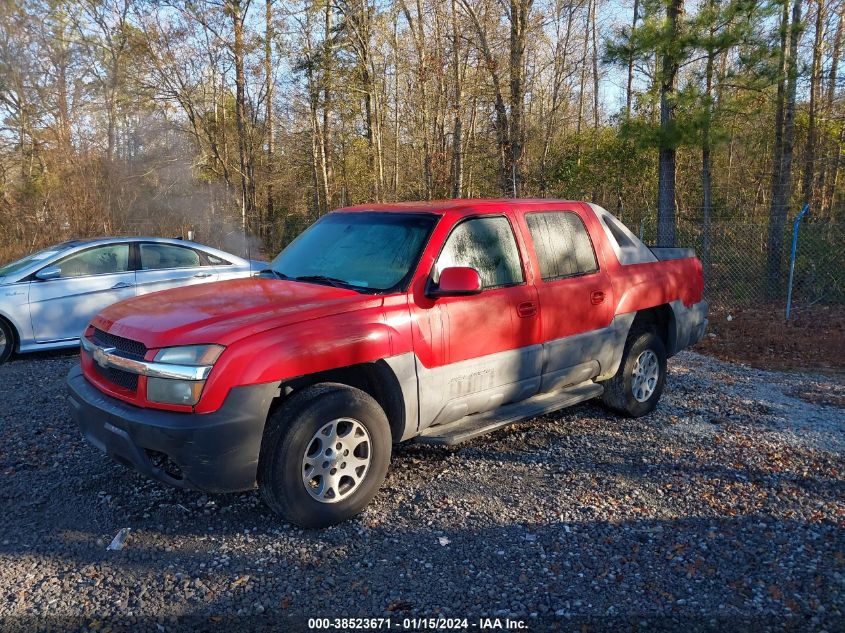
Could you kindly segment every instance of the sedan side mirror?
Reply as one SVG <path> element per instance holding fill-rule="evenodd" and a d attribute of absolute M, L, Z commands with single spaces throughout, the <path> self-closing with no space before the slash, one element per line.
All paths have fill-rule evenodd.
<path fill-rule="evenodd" d="M 432 286 L 427 294 L 431 297 L 462 296 L 479 294 L 482 290 L 481 280 L 478 271 L 470 267 L 450 267 L 444 269 L 440 275 L 439 283 Z"/>
<path fill-rule="evenodd" d="M 60 278 L 61 274 L 61 267 L 50 266 L 52 267 L 46 267 L 42 269 L 35 274 L 36 278 L 43 281 Z"/>

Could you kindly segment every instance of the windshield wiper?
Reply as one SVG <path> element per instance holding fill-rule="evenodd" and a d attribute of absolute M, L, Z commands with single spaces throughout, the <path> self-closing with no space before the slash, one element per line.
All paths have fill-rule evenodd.
<path fill-rule="evenodd" d="M 267 273 L 271 274 L 275 277 L 282 280 L 287 280 L 292 279 L 286 275 L 275 270 L 270 268 L 259 271 L 259 275 Z"/>
<path fill-rule="evenodd" d="M 325 283 L 334 287 L 351 288 L 357 288 L 355 285 L 341 279 L 323 275 L 305 275 L 292 278 L 293 281 Z"/>

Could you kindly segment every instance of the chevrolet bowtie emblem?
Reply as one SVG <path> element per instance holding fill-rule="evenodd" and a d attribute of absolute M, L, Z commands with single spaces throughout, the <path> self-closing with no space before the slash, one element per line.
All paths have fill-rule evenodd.
<path fill-rule="evenodd" d="M 114 351 L 117 348 L 98 348 L 100 347 L 94 349 L 93 356 L 94 361 L 103 368 L 107 368 L 109 364 L 106 356 Z"/>

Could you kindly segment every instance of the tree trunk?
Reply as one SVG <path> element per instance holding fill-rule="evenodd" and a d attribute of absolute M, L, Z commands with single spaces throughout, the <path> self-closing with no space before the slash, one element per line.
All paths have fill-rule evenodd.
<path fill-rule="evenodd" d="M 452 147 L 452 177 L 451 198 L 460 198 L 462 193 L 463 164 L 462 143 L 462 125 L 461 108 L 463 96 L 460 61 L 460 35 L 457 11 L 456 0 L 451 0 L 452 40 L 453 51 L 452 62 L 454 99 L 453 108 L 454 117 Z"/>
<path fill-rule="evenodd" d="M 835 185 L 831 187 L 835 180 L 828 176 L 828 169 L 838 165 L 839 154 L 841 150 L 840 145 L 830 141 L 829 134 L 825 134 L 826 141 L 823 146 L 825 157 L 819 178 L 818 191 L 821 196 L 819 213 L 819 217 L 826 217 L 832 205 Z M 839 10 L 838 22 L 833 41 L 830 67 L 828 77 L 827 90 L 825 102 L 825 118 L 828 122 L 833 115 L 833 111 L 839 63 L 845 30 L 845 2 L 841 2 Z"/>
<path fill-rule="evenodd" d="M 266 86 L 266 110 L 265 114 L 266 122 L 266 161 L 267 197 L 265 214 L 266 222 L 270 224 L 274 223 L 275 211 L 273 181 L 273 176 L 275 145 L 273 102 L 274 90 L 272 70 L 272 42 L 274 35 L 272 16 L 272 8 L 273 0 L 266 0 L 265 11 L 265 49 L 264 66 Z M 262 237 L 266 238 L 267 234 L 266 227 L 262 227 Z"/>
<path fill-rule="evenodd" d="M 634 55 L 633 50 L 630 51 L 628 62 L 626 90 L 626 119 L 629 119 L 631 115 L 633 92 L 634 60 Z M 639 0 L 634 0 L 633 14 L 632 23 L 629 41 L 633 40 L 636 30 L 639 8 Z"/>
<path fill-rule="evenodd" d="M 522 167 L 524 147 L 524 133 L 525 63 L 524 59 L 529 15 L 533 0 L 511 0 L 510 7 L 511 28 L 510 37 L 510 155 L 511 196 L 519 197 L 521 191 L 523 178 Z"/>
<path fill-rule="evenodd" d="M 568 7 L 567 23 L 563 41 L 560 36 L 560 24 L 563 5 L 563 0 L 556 0 L 555 8 L 556 42 L 554 60 L 554 74 L 550 108 L 545 122 L 543 138 L 543 147 L 541 156 L 539 185 L 541 197 L 546 198 L 548 191 L 548 161 L 553 133 L 556 127 L 557 113 L 560 106 L 561 91 L 563 84 L 563 75 L 566 65 L 571 29 L 576 7 Z"/>
<path fill-rule="evenodd" d="M 784 0 L 785 5 L 782 20 L 781 44 L 785 49 L 781 51 L 782 65 L 786 72 L 786 86 L 781 105 L 782 86 L 778 88 L 778 113 L 782 120 L 782 133 L 778 134 L 778 121 L 776 120 L 776 136 L 775 163 L 773 170 L 767 257 L 767 296 L 771 301 L 779 297 L 780 289 L 784 237 L 790 193 L 792 156 L 793 152 L 795 107 L 797 76 L 797 49 L 801 26 L 801 0 L 794 0 L 791 25 L 788 19 L 788 0 Z"/>
<path fill-rule="evenodd" d="M 701 175 L 702 183 L 703 205 L 702 211 L 703 215 L 702 260 L 706 287 L 710 286 L 712 267 L 711 244 L 712 192 L 711 137 L 711 130 L 713 95 L 713 84 L 714 64 L 716 52 L 712 47 L 715 34 L 715 26 L 711 26 L 709 35 L 711 47 L 708 51 L 705 72 L 705 110 L 702 131 L 702 168 Z M 710 0 L 711 9 L 717 5 L 719 0 Z"/>
<path fill-rule="evenodd" d="M 416 1 L 416 17 L 412 16 L 406 3 L 402 0 L 401 5 L 413 39 L 418 61 L 416 72 L 416 85 L 419 90 L 419 112 L 423 151 L 423 187 L 425 199 L 432 199 L 434 184 L 432 150 L 429 136 L 430 124 L 429 110 L 430 106 L 427 87 L 429 75 L 428 58 L 426 47 L 425 29 L 423 22 L 423 8 L 420 0 Z"/>
<path fill-rule="evenodd" d="M 398 31 L 399 15 L 397 11 L 394 21 L 393 29 L 394 67 L 394 98 L 393 153 L 392 194 L 392 201 L 398 201 L 399 177 L 399 134 L 400 130 L 399 121 L 399 58 Z"/>
<path fill-rule="evenodd" d="M 659 154 L 658 207 L 657 241 L 659 246 L 675 246 L 675 223 L 676 207 L 675 203 L 676 149 L 674 140 L 671 136 L 675 118 L 675 98 L 677 75 L 679 64 L 675 55 L 668 50 L 662 55 L 660 75 L 660 130 L 661 134 Z M 667 8 L 668 36 L 669 41 L 674 41 L 678 36 L 684 9 L 684 0 L 670 0 Z"/>
<path fill-rule="evenodd" d="M 590 18 L 590 27 L 592 51 L 593 96 L 593 109 L 594 129 L 595 133 L 594 144 L 598 144 L 598 131 L 600 122 L 599 111 L 599 71 L 597 42 L 596 25 L 596 17 L 598 0 L 594 0 L 592 4 L 592 10 Z"/>
<path fill-rule="evenodd" d="M 589 19 L 592 12 L 592 4 L 593 0 L 588 0 L 587 20 L 585 25 L 584 40 L 580 64 L 581 70 L 580 76 L 576 131 L 576 162 L 580 167 L 581 161 L 581 140 L 584 106 L 584 93 L 586 82 L 587 56 L 589 44 Z"/>
<path fill-rule="evenodd" d="M 242 229 L 246 232 L 248 222 L 252 217 L 250 170 L 247 145 L 245 117 L 246 119 L 244 60 L 244 29 L 241 0 L 229 0 L 229 10 L 233 21 L 234 37 L 233 55 L 236 79 L 236 105 L 235 110 L 238 141 L 239 163 L 241 179 L 242 215 Z"/>
<path fill-rule="evenodd" d="M 462 4 L 470 17 L 479 40 L 479 46 L 490 75 L 494 90 L 494 110 L 496 115 L 494 124 L 497 143 L 497 156 L 499 187 L 504 195 L 512 195 L 512 175 L 509 168 L 510 158 L 512 154 L 510 147 L 510 128 L 507 111 L 501 87 L 501 80 L 498 70 L 497 62 L 491 51 L 485 29 L 469 0 L 461 0 Z"/>
<path fill-rule="evenodd" d="M 322 148 L 322 156 L 324 197 L 327 210 L 333 208 L 333 188 L 334 174 L 332 150 L 333 136 L 333 63 L 334 59 L 333 40 L 333 16 L 334 6 L 332 0 L 325 0 L 325 28 L 323 54 L 323 118 L 321 150 Z"/>
<path fill-rule="evenodd" d="M 323 201 L 321 200 L 320 173 L 320 166 L 321 162 L 320 157 L 319 142 L 318 140 L 319 134 L 316 101 L 316 88 L 310 85 L 309 90 L 312 94 L 309 105 L 309 111 L 311 126 L 311 163 L 312 185 L 314 193 L 314 199 L 313 203 L 315 216 L 320 218 L 323 208 Z"/>
<path fill-rule="evenodd" d="M 802 195 L 804 204 L 812 202 L 814 195 L 814 186 L 816 147 L 816 113 L 818 101 L 818 96 L 821 80 L 822 46 L 824 39 L 825 25 L 824 21 L 825 13 L 823 0 L 816 0 L 816 9 L 815 30 L 812 57 L 810 79 L 807 134 L 804 155 L 804 171 L 802 185 Z"/>

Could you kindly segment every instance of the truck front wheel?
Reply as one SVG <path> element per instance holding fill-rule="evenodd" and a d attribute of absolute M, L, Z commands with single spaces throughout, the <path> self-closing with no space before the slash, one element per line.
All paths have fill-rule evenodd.
<path fill-rule="evenodd" d="M 615 412 L 632 417 L 640 417 L 649 413 L 656 407 L 665 385 L 667 362 L 665 347 L 661 339 L 652 330 L 638 330 L 629 333 L 619 368 L 615 376 L 604 383 L 605 391 L 603 395 L 603 403 Z"/>
<path fill-rule="evenodd" d="M 385 478 L 391 455 L 391 433 L 385 413 L 374 399 L 363 391 L 342 384 L 324 383 L 306 388 L 292 396 L 269 417 L 262 445 L 258 469 L 258 486 L 263 499 L 274 512 L 287 521 L 306 528 L 324 527 L 341 522 L 359 513 L 369 504 Z"/>

